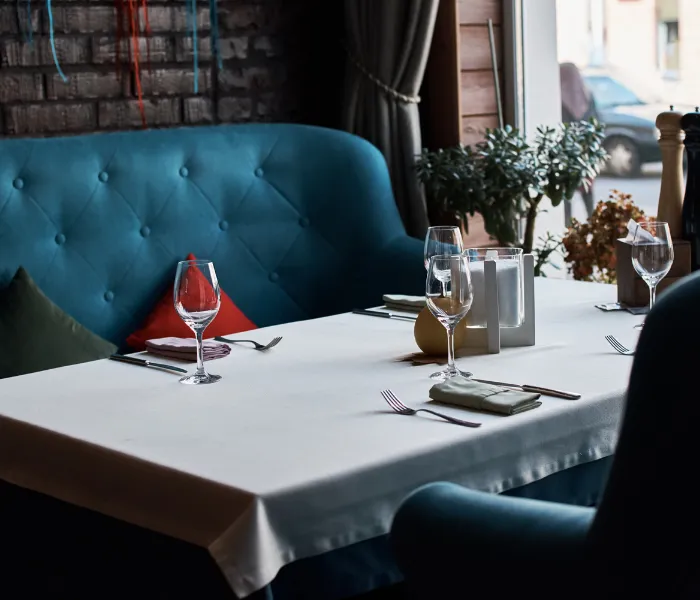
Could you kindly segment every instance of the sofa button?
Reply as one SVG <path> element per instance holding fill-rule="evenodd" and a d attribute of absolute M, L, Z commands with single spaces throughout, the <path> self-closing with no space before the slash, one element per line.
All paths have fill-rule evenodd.
<path fill-rule="evenodd" d="M 299 221 L 299 225 L 303 228 L 305 228 L 309 226 L 309 219 L 306 217 L 301 217 Z"/>
<path fill-rule="evenodd" d="M 104 298 L 106 302 L 112 302 L 114 298 L 114 294 L 112 291 L 108 291 L 104 293 Z"/>
<path fill-rule="evenodd" d="M 264 173 L 263 169 L 259 167 L 254 172 L 256 177 L 262 177 Z"/>
<path fill-rule="evenodd" d="M 180 168 L 179 173 L 182 178 L 188 177 L 189 173 L 187 167 L 184 166 Z"/>
<path fill-rule="evenodd" d="M 108 173 L 104 171 L 99 173 L 98 178 L 102 183 L 106 183 L 109 179 L 109 177 Z"/>
<path fill-rule="evenodd" d="M 61 245 L 65 243 L 66 239 L 65 235 L 63 234 L 57 234 L 55 237 L 55 241 L 57 245 Z"/>
<path fill-rule="evenodd" d="M 24 187 L 24 183 L 23 179 L 19 178 L 16 178 L 13 182 L 13 184 L 14 188 L 19 190 L 23 188 Z"/>
<path fill-rule="evenodd" d="M 223 220 L 221 222 L 220 220 L 219 226 L 220 230 L 225 231 L 227 231 L 229 227 L 229 225 L 227 221 Z"/>
<path fill-rule="evenodd" d="M 270 272 L 269 278 L 271 282 L 276 282 L 279 280 L 279 276 L 276 272 L 272 272 L 271 274 Z"/>
<path fill-rule="evenodd" d="M 141 236 L 145 238 L 149 236 L 151 231 L 149 227 L 147 226 L 143 226 L 140 231 Z"/>

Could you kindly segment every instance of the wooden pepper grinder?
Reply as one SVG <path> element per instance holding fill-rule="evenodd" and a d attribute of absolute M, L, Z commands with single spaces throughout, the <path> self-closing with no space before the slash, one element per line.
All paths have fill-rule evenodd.
<path fill-rule="evenodd" d="M 700 114 L 696 108 L 696 112 L 683 115 L 681 125 L 685 132 L 685 144 L 688 162 L 686 188 L 682 213 L 682 237 L 691 245 L 691 253 L 690 262 L 692 271 L 700 270 Z"/>
<path fill-rule="evenodd" d="M 667 222 L 673 239 L 678 239 L 682 237 L 683 183 L 683 143 L 685 135 L 681 125 L 683 113 L 676 111 L 672 105 L 669 111 L 663 112 L 657 116 L 656 125 L 660 132 L 659 144 L 662 156 L 662 172 L 660 193 L 656 217 L 658 221 Z"/>

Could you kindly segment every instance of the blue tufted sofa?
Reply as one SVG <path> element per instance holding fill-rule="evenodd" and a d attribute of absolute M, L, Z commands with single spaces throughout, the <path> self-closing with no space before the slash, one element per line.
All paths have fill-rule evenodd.
<path fill-rule="evenodd" d="M 223 289 L 256 325 L 263 326 L 322 316 L 380 303 L 382 293 L 423 294 L 424 276 L 421 242 L 406 235 L 395 205 L 386 165 L 379 151 L 363 139 L 338 131 L 301 125 L 253 124 L 102 134 L 65 138 L 0 140 L 0 287 L 6 285 L 22 264 L 44 291 L 60 307 L 97 334 L 121 346 L 172 283 L 176 264 L 190 253 L 213 260 Z"/>

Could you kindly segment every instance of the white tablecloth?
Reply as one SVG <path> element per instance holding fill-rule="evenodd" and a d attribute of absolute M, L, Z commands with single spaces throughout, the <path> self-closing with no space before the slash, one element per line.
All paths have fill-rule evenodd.
<path fill-rule="evenodd" d="M 435 365 L 417 366 L 395 360 L 415 350 L 411 323 L 349 314 L 255 331 L 253 337 L 264 343 L 278 334 L 285 338 L 274 350 L 263 354 L 239 345 L 226 359 L 208 362 L 207 369 L 224 377 L 219 384 L 196 387 L 179 385 L 176 375 L 106 360 L 0 381 L 0 478 L 208 548 L 238 595 L 244 596 L 269 583 L 284 564 L 386 533 L 400 498 L 420 484 L 445 479 L 494 493 L 523 485 L 568 467 L 612 454 L 632 358 L 617 355 L 603 338 L 609 332 L 632 344 L 637 336 L 631 327 L 642 319 L 623 312 L 603 313 L 593 303 L 615 301 L 615 287 L 540 278 L 537 282 L 537 346 L 504 350 L 501 354 L 459 359 L 460 366 L 483 378 L 553 387 L 583 393 L 582 400 L 570 401 L 544 397 L 540 408 L 507 418 L 445 407 L 444 411 L 485 423 L 480 429 L 467 429 L 425 416 L 403 417 L 390 413 L 378 392 L 389 387 L 409 406 L 425 403 Z"/>

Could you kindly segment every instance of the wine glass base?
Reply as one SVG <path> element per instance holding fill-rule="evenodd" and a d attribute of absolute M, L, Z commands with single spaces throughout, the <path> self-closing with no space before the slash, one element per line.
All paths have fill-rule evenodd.
<path fill-rule="evenodd" d="M 457 369 L 453 372 L 451 372 L 446 369 L 441 371 L 434 373 L 430 375 L 430 379 L 438 381 L 444 381 L 453 377 L 457 376 L 461 376 L 467 378 L 471 377 L 473 374 L 470 372 Z"/>
<path fill-rule="evenodd" d="M 181 384 L 196 385 L 209 384 L 217 382 L 221 380 L 221 376 L 206 373 L 202 374 L 196 374 L 183 377 L 179 380 Z"/>

